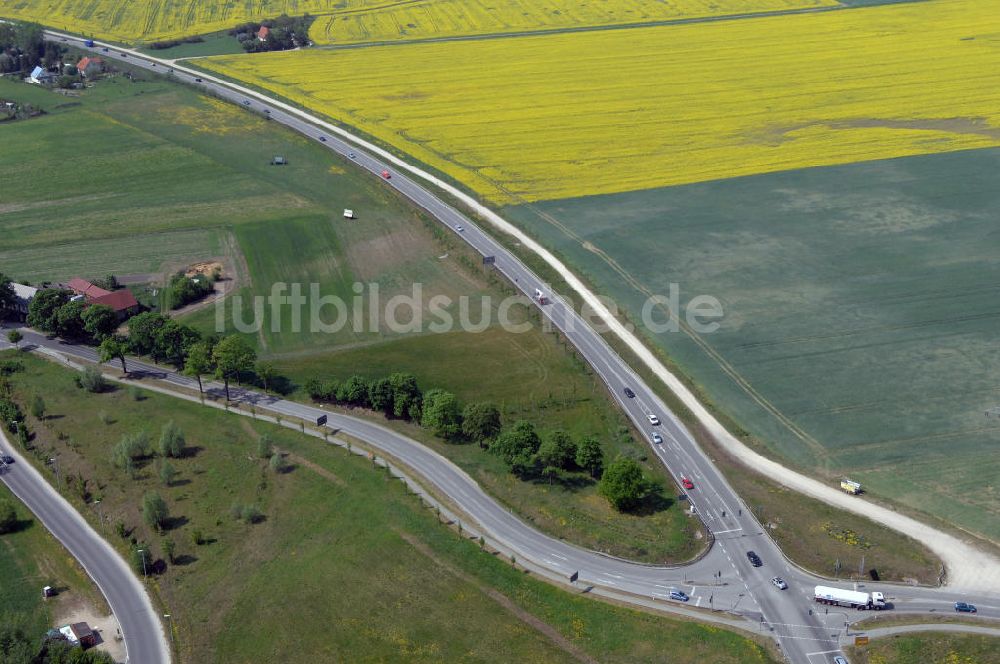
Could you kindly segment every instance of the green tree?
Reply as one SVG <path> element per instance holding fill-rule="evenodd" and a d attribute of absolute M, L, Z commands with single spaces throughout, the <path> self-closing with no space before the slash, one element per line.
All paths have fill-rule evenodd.
<path fill-rule="evenodd" d="M 170 487 L 176 477 L 177 473 L 176 469 L 167 461 L 163 461 L 159 469 L 159 477 L 164 486 Z"/>
<path fill-rule="evenodd" d="M 388 378 L 380 378 L 374 380 L 369 383 L 368 388 L 369 406 L 374 410 L 388 414 L 393 411 L 393 389 Z"/>
<path fill-rule="evenodd" d="M 256 368 L 256 372 L 261 381 L 265 391 L 269 390 L 274 378 L 276 377 L 276 369 L 272 362 L 258 362 Z"/>
<path fill-rule="evenodd" d="M 562 470 L 570 469 L 575 462 L 577 447 L 571 437 L 564 430 L 556 430 L 547 433 L 540 445 L 536 456 L 539 463 L 543 466 L 550 466 Z"/>
<path fill-rule="evenodd" d="M 132 353 L 140 355 L 148 355 L 153 354 L 156 347 L 157 332 L 164 326 L 168 319 L 164 316 L 155 312 L 143 312 L 129 319 L 128 324 L 129 333 L 128 338 Z"/>
<path fill-rule="evenodd" d="M 56 315 L 56 327 L 55 331 L 64 338 L 74 340 L 84 339 L 86 335 L 83 318 L 83 313 L 86 307 L 85 303 L 81 300 L 73 300 L 62 305 L 59 309 Z"/>
<path fill-rule="evenodd" d="M 353 375 L 340 385 L 337 390 L 336 397 L 338 401 L 352 405 L 362 407 L 368 405 L 369 398 L 368 391 L 368 387 L 365 381 L 359 375 Z"/>
<path fill-rule="evenodd" d="M 169 538 L 164 538 L 161 543 L 161 547 L 165 556 L 170 564 L 174 564 L 176 560 L 175 557 L 175 544 L 173 540 Z"/>
<path fill-rule="evenodd" d="M 179 458 L 183 456 L 186 442 L 182 431 L 172 419 L 162 427 L 159 442 L 159 451 L 161 455 L 166 458 Z"/>
<path fill-rule="evenodd" d="M 489 442 L 495 439 L 502 429 L 502 422 L 500 412 L 496 405 L 487 402 L 469 403 L 463 411 L 462 431 L 466 437 L 477 442 L 481 447 L 485 448 L 489 446 Z"/>
<path fill-rule="evenodd" d="M 263 459 L 271 457 L 273 453 L 273 444 L 270 436 L 265 433 L 260 436 L 257 442 L 257 457 Z"/>
<path fill-rule="evenodd" d="M 211 373 L 214 369 L 211 350 L 207 342 L 203 341 L 194 344 L 189 348 L 184 367 L 183 374 L 197 378 L 200 393 L 203 393 L 202 376 Z"/>
<path fill-rule="evenodd" d="M 18 301 L 10 278 L 3 273 L 0 273 L 0 320 L 3 320 L 7 313 L 13 311 L 16 307 Z"/>
<path fill-rule="evenodd" d="M 449 440 L 457 439 L 462 430 L 462 412 L 455 394 L 439 389 L 432 389 L 424 395 L 422 407 L 422 419 L 421 424 L 425 427 L 431 429 L 436 435 Z"/>
<path fill-rule="evenodd" d="M 109 337 L 114 333 L 118 326 L 118 317 L 114 310 L 110 307 L 106 305 L 92 305 L 85 308 L 81 315 L 84 329 L 94 341 L 100 342 Z"/>
<path fill-rule="evenodd" d="M 177 367 L 183 366 L 188 349 L 200 340 L 200 335 L 197 331 L 190 327 L 179 323 L 169 318 L 155 332 L 154 341 L 153 356 L 159 360 L 163 360 Z"/>
<path fill-rule="evenodd" d="M 7 339 L 8 337 L 8 341 L 14 345 L 16 349 L 19 349 L 19 344 L 24 339 L 23 335 L 20 331 L 15 329 L 8 332 Z"/>
<path fill-rule="evenodd" d="M 70 301 L 70 291 L 55 289 L 43 289 L 37 293 L 30 303 L 27 319 L 27 325 L 47 333 L 56 333 L 58 326 L 58 313 L 62 306 Z"/>
<path fill-rule="evenodd" d="M 602 447 L 598 439 L 593 436 L 588 436 L 581 441 L 577 448 L 576 457 L 576 464 L 581 468 L 589 472 L 592 478 L 596 478 L 600 476 L 603 469 L 604 460 Z"/>
<path fill-rule="evenodd" d="M 13 503 L 9 500 L 5 498 L 0 498 L 0 534 L 9 533 L 16 529 L 18 522 L 17 515 Z"/>
<path fill-rule="evenodd" d="M 241 374 L 252 370 L 256 359 L 256 354 L 242 336 L 231 335 L 224 338 L 216 345 L 213 351 L 213 359 L 216 366 L 216 374 L 224 380 L 227 402 L 230 398 L 229 381 L 234 377 L 238 380 Z"/>
<path fill-rule="evenodd" d="M 31 407 L 31 413 L 36 419 L 41 420 L 44 418 L 46 410 L 46 405 L 42 395 L 35 395 L 32 400 Z"/>
<path fill-rule="evenodd" d="M 101 342 L 98 350 L 100 362 L 105 363 L 115 360 L 119 361 L 121 365 L 123 374 L 128 374 L 126 363 L 126 354 L 128 350 L 128 342 L 123 336 L 113 335 L 104 338 Z"/>
<path fill-rule="evenodd" d="M 143 519 L 148 526 L 161 533 L 169 517 L 169 512 L 166 503 L 158 493 L 154 492 L 148 492 L 143 496 L 142 507 Z"/>
<path fill-rule="evenodd" d="M 609 464 L 598 485 L 598 491 L 603 496 L 619 511 L 626 511 L 634 508 L 647 496 L 649 489 L 649 484 L 644 476 L 641 468 L 635 460 L 625 457 L 619 457 Z"/>
<path fill-rule="evenodd" d="M 407 373 L 394 373 L 389 376 L 389 383 L 392 390 L 392 412 L 395 417 L 409 417 L 413 415 L 415 405 L 419 407 L 421 393 L 414 375 Z"/>
<path fill-rule="evenodd" d="M 510 427 L 502 431 L 489 447 L 490 452 L 500 457 L 510 470 L 516 474 L 522 475 L 532 467 L 533 458 L 540 445 L 539 437 L 533 425 L 529 421 L 521 420 Z"/>

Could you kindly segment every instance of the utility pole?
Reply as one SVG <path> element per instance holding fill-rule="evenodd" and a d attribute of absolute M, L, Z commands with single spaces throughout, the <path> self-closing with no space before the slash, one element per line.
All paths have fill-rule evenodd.
<path fill-rule="evenodd" d="M 141 556 L 143 567 L 144 582 L 146 580 L 147 572 L 146 573 L 145 549 L 137 549 Z"/>
<path fill-rule="evenodd" d="M 164 618 L 168 619 L 169 623 L 169 629 L 171 641 L 171 648 L 173 649 L 175 648 L 173 632 L 173 623 L 171 614 L 163 614 Z"/>

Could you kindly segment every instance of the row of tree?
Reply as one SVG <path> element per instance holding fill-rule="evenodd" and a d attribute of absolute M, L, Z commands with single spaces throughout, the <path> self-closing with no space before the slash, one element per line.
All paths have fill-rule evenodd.
<path fill-rule="evenodd" d="M 230 36 L 235 36 L 246 52 L 258 52 L 288 50 L 304 46 L 308 43 L 308 30 L 313 18 L 306 14 L 300 17 L 291 17 L 284 15 L 258 23 L 252 22 L 243 24 L 229 31 Z M 261 27 L 266 27 L 270 30 L 266 38 L 262 40 L 257 37 Z"/>
<path fill-rule="evenodd" d="M 54 334 L 68 340 L 99 343 L 114 333 L 119 324 L 118 316 L 113 309 L 105 305 L 89 305 L 79 299 L 73 300 L 71 291 L 60 289 L 42 289 L 36 294 L 29 306 L 27 320 L 28 325 L 50 334 Z"/>
<path fill-rule="evenodd" d="M 182 273 L 176 273 L 170 280 L 166 290 L 166 304 L 169 309 L 178 309 L 186 305 L 199 300 L 213 292 L 216 275 L 200 275 L 195 278 L 189 277 Z"/>
<path fill-rule="evenodd" d="M 0 22 L 0 73 L 17 73 L 28 74 L 37 66 L 41 65 L 47 69 L 54 67 L 59 63 L 64 50 L 59 44 L 45 40 L 42 26 L 36 23 Z"/>

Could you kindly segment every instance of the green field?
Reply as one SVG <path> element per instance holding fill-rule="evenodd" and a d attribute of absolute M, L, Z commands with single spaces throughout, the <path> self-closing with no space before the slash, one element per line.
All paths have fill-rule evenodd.
<path fill-rule="evenodd" d="M 780 457 L 830 482 L 845 474 L 864 483 L 871 494 L 896 500 L 996 540 L 1000 537 L 1000 497 L 992 480 L 1000 471 L 1000 420 L 984 418 L 984 410 L 999 404 L 995 297 L 1000 269 L 996 261 L 997 149 L 780 173 L 628 194 L 555 201 L 504 211 L 556 249 L 636 320 L 648 294 L 668 294 L 670 282 L 679 284 L 682 304 L 698 293 L 717 296 L 726 311 L 721 329 L 713 334 L 664 333 L 652 339 L 732 418 Z"/>
<path fill-rule="evenodd" d="M 913 662 L 923 662 L 937 664 L 1000 664 L 1000 649 L 997 638 L 973 634 L 957 634 L 938 632 L 927 632 L 915 634 L 905 634 L 881 638 L 864 647 L 852 647 L 847 649 L 854 664 L 909 664 Z"/>
<path fill-rule="evenodd" d="M 674 662 L 773 662 L 756 644 L 723 630 L 631 611 L 560 591 L 521 572 L 436 522 L 437 517 L 367 460 L 290 430 L 151 393 L 137 402 L 125 388 L 95 396 L 74 387 L 72 371 L 32 357 L 25 357 L 26 371 L 12 376 L 16 399 L 23 400 L 38 392 L 46 395 L 48 419 L 29 422 L 41 457 L 58 452 L 62 477 L 83 476 L 91 487 L 100 487 L 104 516 L 113 525 L 120 521 L 160 559 L 164 536 L 176 542 L 178 561 L 149 583 L 174 619 L 179 653 L 183 662 L 309 662 L 348 658 L 375 661 L 577 661 L 586 656 L 605 662 L 662 661 L 663 652 L 675 653 Z M 141 460 L 134 481 L 110 463 L 109 450 L 123 434 L 146 429 L 154 438 L 169 419 L 185 432 L 187 455 L 170 461 L 179 474 L 169 488 L 158 480 L 158 460 Z M 169 504 L 172 521 L 162 538 L 144 524 L 137 509 L 141 494 L 157 490 Z M 257 435 L 268 432 L 293 469 L 276 475 L 255 454 Z M 250 526 L 232 519 L 229 507 L 235 502 L 255 504 L 264 514 L 264 521 Z M 86 518 L 95 519 L 95 511 L 67 492 Z M 200 529 L 209 542 L 198 547 L 190 539 L 193 529 Z M 110 540 L 124 552 L 129 545 L 108 530 Z"/>
<path fill-rule="evenodd" d="M 332 155 L 318 143 L 268 124 L 260 117 L 161 80 L 133 83 L 117 79 L 101 82 L 70 106 L 55 108 L 66 99 L 27 85 L 7 82 L 0 98 L 27 95 L 52 111 L 49 116 L 0 127 L 33 173 L 56 173 L 65 178 L 87 168 L 87 156 L 74 149 L 32 150 L 34 144 L 80 143 L 87 124 L 100 129 L 101 168 L 91 171 L 80 189 L 33 189 L 23 177 L 0 221 L 0 255 L 0 272 L 34 281 L 177 269 L 195 260 L 222 256 L 232 264 L 245 319 L 250 321 L 253 297 L 269 295 L 273 283 L 318 284 L 321 292 L 351 302 L 353 283 L 378 284 L 380 306 L 419 283 L 423 291 L 423 312 L 430 296 L 470 297 L 470 320 L 480 320 L 479 295 L 491 295 L 493 314 L 503 293 L 463 246 L 371 178 Z M 599 435 L 610 459 L 622 452 L 642 458 L 645 447 L 618 433 L 627 424 L 606 398 L 603 387 L 552 337 L 539 332 L 509 335 L 493 324 L 482 333 L 400 334 L 381 326 L 355 333 L 349 324 L 337 333 L 309 333 L 309 306 L 304 308 L 302 332 L 292 332 L 290 309 L 285 309 L 277 332 L 273 330 L 271 308 L 266 306 L 261 333 L 250 335 L 260 354 L 300 387 L 310 377 L 380 376 L 397 371 L 413 371 L 423 388 L 443 387 L 454 391 L 464 402 L 489 399 L 502 405 L 506 419 L 530 418 L 541 429 L 564 427 L 577 437 Z M 597 494 L 593 481 L 556 485 L 516 482 L 480 449 L 445 446 L 442 451 L 476 474 L 499 498 L 545 529 L 581 544 L 650 560 L 684 560 L 700 547 L 690 520 L 671 502 L 644 518 L 616 514 Z M 216 310 L 209 306 L 184 318 L 207 334 L 216 330 Z M 669 478 L 655 461 L 643 460 L 647 472 L 673 494 Z M 274 155 L 286 156 L 288 166 L 268 164 Z M 342 209 L 355 209 L 357 220 L 343 220 Z M 79 216 L 93 222 L 67 222 Z M 458 319 L 457 304 L 447 308 Z"/>

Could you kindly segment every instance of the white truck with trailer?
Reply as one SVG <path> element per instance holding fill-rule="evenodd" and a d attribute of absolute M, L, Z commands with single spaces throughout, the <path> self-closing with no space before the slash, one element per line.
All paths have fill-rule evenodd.
<path fill-rule="evenodd" d="M 881 610 L 886 608 L 884 595 L 880 592 L 869 593 L 824 586 L 816 586 L 814 592 L 814 600 L 820 603 L 854 608 L 860 610 Z"/>

